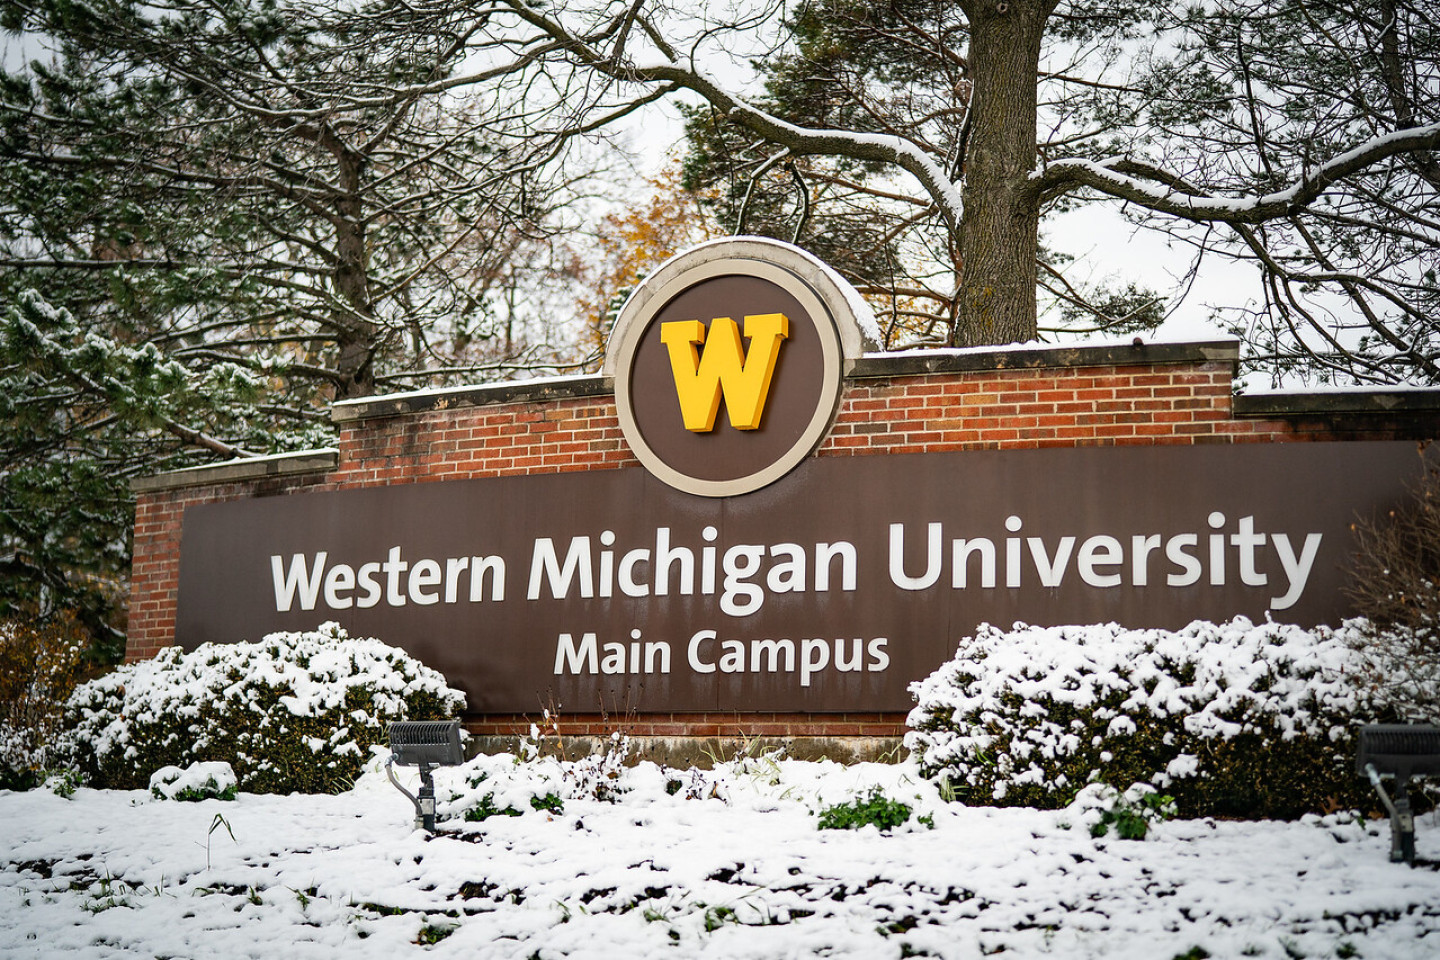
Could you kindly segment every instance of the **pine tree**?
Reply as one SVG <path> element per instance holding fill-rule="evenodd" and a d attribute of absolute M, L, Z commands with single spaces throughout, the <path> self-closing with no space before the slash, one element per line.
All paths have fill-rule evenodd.
<path fill-rule="evenodd" d="M 564 205 L 581 179 L 563 171 L 576 140 L 567 120 L 584 99 L 537 83 L 537 74 L 475 10 L 442 4 L 332 4 L 315 0 L 218 0 L 214 3 L 40 0 L 3 0 L 0 21 L 34 57 L 0 75 L 0 371 L 6 416 L 0 422 L 0 561 L 7 571 L 0 604 L 82 605 L 109 623 L 127 570 L 130 478 L 211 459 L 327 445 L 329 400 L 465 379 L 495 379 L 570 364 L 577 337 L 520 291 L 569 263 L 557 240 Z"/>

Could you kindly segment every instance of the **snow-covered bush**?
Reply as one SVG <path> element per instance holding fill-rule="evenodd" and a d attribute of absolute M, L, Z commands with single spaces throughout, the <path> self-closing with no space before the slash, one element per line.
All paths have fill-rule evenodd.
<path fill-rule="evenodd" d="M 225 761 L 233 767 L 242 790 L 257 792 L 336 792 L 346 789 L 359 774 L 372 744 L 385 741 L 387 723 L 397 720 L 431 720 L 452 718 L 464 705 L 464 695 L 448 687 L 442 675 L 377 639 L 350 639 L 338 625 L 328 622 L 315 631 L 271 634 L 259 642 L 203 645 L 190 653 L 170 647 L 151 660 L 130 664 L 76 689 L 65 709 L 74 761 L 96 787 L 146 789 L 151 773 L 166 765 L 186 766 L 198 761 Z"/>
<path fill-rule="evenodd" d="M 1225 623 L 1196 622 L 1179 631 L 1124 628 L 1116 625 L 1039 628 L 1018 624 L 1010 633 L 986 625 L 961 643 L 954 659 L 910 689 L 919 702 L 910 715 L 906 741 L 925 773 L 966 803 L 1063 808 L 1090 782 L 1105 782 L 1122 790 L 1139 781 L 1161 788 L 1186 816 L 1294 817 L 1310 811 L 1366 805 L 1369 795 L 1352 770 L 1355 723 L 1369 719 L 1374 706 L 1355 679 L 1356 659 L 1349 633 L 1236 619 Z"/>
<path fill-rule="evenodd" d="M 525 812 L 546 810 L 553 813 L 563 812 L 565 798 L 563 772 L 565 761 L 552 758 L 525 760 L 518 756 L 480 754 L 454 770 L 451 789 L 442 798 L 438 813 L 441 821 L 461 820 L 478 823 L 494 816 L 520 816 Z"/>
<path fill-rule="evenodd" d="M 603 746 L 588 756 L 566 763 L 562 777 L 567 785 L 567 794 L 577 798 L 591 798 L 606 802 L 617 802 L 625 790 L 619 782 L 630 748 L 628 735 L 615 731 L 604 742 Z"/>
<path fill-rule="evenodd" d="M 1082 789 L 1068 809 L 1078 815 L 1094 838 L 1104 837 L 1113 829 L 1118 838 L 1128 840 L 1144 840 L 1153 825 L 1172 819 L 1177 811 L 1173 797 L 1160 793 L 1148 784 L 1135 783 L 1123 792 L 1107 784 L 1096 782 Z"/>
<path fill-rule="evenodd" d="M 207 799 L 234 800 L 238 789 L 238 779 L 228 763 L 217 761 L 197 762 L 184 769 L 177 766 L 165 766 L 151 775 L 148 788 L 154 798 L 191 802 Z"/>
<path fill-rule="evenodd" d="M 54 748 L 59 737 L 64 703 L 75 687 L 85 664 L 82 630 L 71 616 L 61 615 L 44 622 L 34 619 L 0 621 L 0 789 L 29 789 L 45 781 L 49 771 L 58 764 Z"/>
<path fill-rule="evenodd" d="M 518 816 L 531 810 L 555 814 L 564 813 L 566 802 L 590 800 L 616 804 L 628 789 L 621 783 L 629 750 L 629 738 L 617 731 L 602 741 L 602 746 L 590 755 L 573 760 L 542 754 L 540 731 L 532 725 L 529 737 L 521 739 L 519 754 L 480 755 L 455 770 L 461 785 L 451 790 L 440 811 L 441 818 L 480 822 L 497 815 Z"/>

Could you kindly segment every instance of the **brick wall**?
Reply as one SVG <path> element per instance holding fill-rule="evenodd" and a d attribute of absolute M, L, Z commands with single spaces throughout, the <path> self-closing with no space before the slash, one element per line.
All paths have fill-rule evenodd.
<path fill-rule="evenodd" d="M 612 399 L 578 398 L 443 410 L 383 419 L 362 419 L 340 423 L 341 462 L 329 481 L 335 490 L 389 484 L 608 469 L 636 464 L 624 442 Z"/>
<path fill-rule="evenodd" d="M 930 452 L 971 449 L 1034 448 L 1111 444 L 1179 444 L 1223 441 L 1264 432 L 1285 433 L 1284 422 L 1238 423 L 1231 419 L 1231 370 L 1227 363 L 1197 363 L 1166 370 L 1144 365 L 1052 370 L 1008 370 L 974 373 L 916 375 L 851 381 L 836 424 L 819 454 L 824 455 Z"/>
<path fill-rule="evenodd" d="M 1233 397 L 1236 349 L 1232 342 L 1166 345 L 1007 350 L 868 357 L 853 363 L 834 426 L 817 453 L 826 456 L 1075 446 L 1433 438 L 1440 434 L 1440 392 L 1329 394 L 1312 397 Z M 182 471 L 138 482 L 127 660 L 149 657 L 173 641 L 181 519 L 185 507 L 198 503 L 390 484 L 621 468 L 638 464 L 624 443 L 609 385 L 598 376 L 370 399 L 336 405 L 337 450 Z M 734 713 L 653 715 L 625 720 L 624 727 L 641 736 L 765 736 L 801 732 L 815 736 L 895 736 L 903 730 L 903 715 L 738 715 Z M 526 717 L 500 716 L 476 719 L 473 730 L 488 735 L 515 734 L 528 728 Z M 572 733 L 602 733 L 617 726 L 615 718 L 577 717 L 567 720 Z"/>
<path fill-rule="evenodd" d="M 159 488 L 142 486 L 137 491 L 126 652 L 126 661 L 150 658 L 173 641 L 178 585 L 180 534 L 183 511 L 191 505 L 234 500 L 258 496 L 275 496 L 307 489 L 328 489 L 324 474 L 311 472 L 258 480 Z"/>
<path fill-rule="evenodd" d="M 840 737 L 897 737 L 904 732 L 904 716 L 878 713 L 829 714 L 777 713 L 721 713 L 687 712 L 617 716 L 594 714 L 563 715 L 556 721 L 563 734 L 571 736 L 604 736 L 616 730 L 638 737 L 783 737 L 802 731 L 809 736 Z M 467 723 L 467 730 L 478 736 L 512 736 L 525 733 L 535 718 L 516 715 L 489 715 Z"/>

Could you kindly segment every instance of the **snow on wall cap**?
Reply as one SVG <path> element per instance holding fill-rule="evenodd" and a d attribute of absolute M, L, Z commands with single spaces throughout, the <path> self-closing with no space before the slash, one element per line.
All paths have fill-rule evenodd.
<path fill-rule="evenodd" d="M 331 404 L 332 408 L 345 408 L 408 400 L 445 397 L 473 393 L 479 390 L 499 388 L 518 390 L 537 387 L 555 388 L 570 384 L 588 383 L 595 378 L 587 373 L 567 375 L 534 377 L 522 379 L 489 381 L 445 387 L 425 388 L 366 396 L 336 401 Z"/>
<path fill-rule="evenodd" d="M 1111 339 L 1100 338 L 1054 343 L 1030 341 L 1005 344 L 964 347 L 919 347 L 888 351 L 875 351 L 864 354 L 867 359 L 878 359 L 916 357 L 978 356 L 1014 352 L 1065 352 L 1093 348 L 1097 350 L 1142 347 L 1217 347 L 1239 349 L 1239 340 L 1232 337 L 1222 337 L 1200 341 L 1185 337 L 1127 337 Z"/>
<path fill-rule="evenodd" d="M 1419 394 L 1440 394 L 1435 385 L 1406 382 L 1404 383 L 1368 384 L 1353 385 L 1328 383 L 1272 389 L 1260 389 L 1247 391 L 1244 395 L 1253 398 L 1284 397 L 1303 397 L 1323 395 L 1382 395 L 1408 393 Z"/>
<path fill-rule="evenodd" d="M 267 477 L 323 472 L 334 469 L 339 460 L 339 449 L 329 447 L 251 457 L 242 457 L 131 479 L 130 484 L 132 493 L 148 493 L 191 486 L 200 486 L 229 482 L 239 482 Z"/>
<path fill-rule="evenodd" d="M 603 370 L 604 376 L 615 377 L 620 362 L 616 346 L 627 342 L 628 328 L 639 319 L 647 322 L 653 311 L 644 309 L 674 279 L 703 265 L 730 260 L 736 261 L 736 273 L 743 273 L 745 261 L 771 264 L 784 270 L 811 288 L 824 304 L 839 334 L 844 358 L 850 361 L 879 346 L 881 339 L 880 330 L 872 310 L 854 287 L 829 265 L 797 246 L 770 238 L 745 236 L 708 241 L 674 255 L 641 282 L 624 304 L 608 341 Z"/>

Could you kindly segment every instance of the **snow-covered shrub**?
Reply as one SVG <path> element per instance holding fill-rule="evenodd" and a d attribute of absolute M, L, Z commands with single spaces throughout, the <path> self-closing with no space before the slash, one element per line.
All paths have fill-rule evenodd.
<path fill-rule="evenodd" d="M 171 647 L 150 660 L 130 664 L 76 689 L 65 710 L 76 765 L 100 788 L 146 789 L 151 773 L 166 765 L 185 766 L 198 761 L 225 761 L 234 768 L 242 790 L 253 792 L 336 792 L 347 789 L 360 772 L 372 744 L 384 742 L 389 721 L 450 719 L 464 706 L 464 694 L 449 688 L 441 674 L 376 639 L 352 639 L 334 622 L 315 631 L 271 634 L 259 642 L 203 645 L 190 653 Z"/>
<path fill-rule="evenodd" d="M 191 802 L 196 802 L 206 799 L 234 800 L 238 789 L 238 779 L 228 763 L 217 761 L 197 762 L 184 769 L 177 766 L 165 766 L 151 775 L 148 788 L 154 798 Z"/>
<path fill-rule="evenodd" d="M 1359 619 L 1349 622 L 1356 652 L 1361 661 L 1361 674 L 1377 700 L 1400 721 L 1415 723 L 1440 723 L 1440 630 L 1433 628 L 1418 629 L 1400 625 L 1385 627 L 1367 620 Z"/>
<path fill-rule="evenodd" d="M 671 796 L 679 796 L 686 800 L 717 799 L 725 801 L 727 797 L 728 777 L 723 769 L 707 770 L 692 768 L 684 771 L 666 769 L 665 793 Z"/>
<path fill-rule="evenodd" d="M 453 771 L 452 787 L 444 794 L 438 812 L 440 821 L 460 819 L 467 822 L 481 822 L 495 816 L 517 817 L 527 812 L 545 810 L 556 813 L 563 812 L 565 787 L 563 772 L 566 761 L 550 758 L 525 759 L 519 756 L 480 754 Z"/>
<path fill-rule="evenodd" d="M 1113 829 L 1117 837 L 1128 840 L 1144 840 L 1152 825 L 1175 818 L 1177 810 L 1173 797 L 1160 793 L 1148 784 L 1135 783 L 1123 792 L 1107 784 L 1093 783 L 1080 791 L 1069 809 L 1080 817 L 1093 837 L 1103 837 Z"/>
<path fill-rule="evenodd" d="M 1357 660 L 1349 633 L 1236 619 L 1225 623 L 1196 622 L 1179 631 L 1125 628 L 1115 625 L 1038 628 L 1019 624 L 1009 633 L 986 625 L 961 643 L 954 659 L 910 689 L 919 702 L 908 718 L 907 746 L 916 754 L 923 772 L 964 802 L 1055 808 L 1066 806 L 1085 785 L 1099 781 L 1124 789 L 1137 782 L 1152 784 L 1174 797 L 1181 814 L 1292 818 L 1307 812 L 1366 805 L 1369 795 L 1352 770 L 1355 723 L 1369 719 L 1374 706 L 1355 680 Z"/>
<path fill-rule="evenodd" d="M 519 816 L 532 810 L 555 814 L 564 813 L 567 802 L 590 800 L 617 804 L 628 789 L 622 782 L 629 749 L 628 737 L 618 732 L 603 740 L 602 745 L 591 755 L 572 760 L 541 754 L 536 746 L 540 739 L 537 729 L 532 725 L 530 736 L 521 740 L 518 755 L 479 755 L 455 771 L 462 786 L 451 790 L 440 811 L 441 819 L 460 819 L 471 822 L 483 821 L 497 815 Z"/>
<path fill-rule="evenodd" d="M 82 785 L 80 775 L 72 770 L 65 769 L 51 773 L 44 782 L 43 787 L 63 799 L 72 799 L 76 790 Z"/>
<path fill-rule="evenodd" d="M 82 628 L 69 616 L 61 615 L 42 623 L 37 620 L 0 621 L 0 789 L 29 789 L 45 781 L 48 771 L 57 765 L 55 750 L 60 731 L 64 702 L 74 689 L 84 667 Z"/>
<path fill-rule="evenodd" d="M 615 730 L 604 742 L 603 746 L 590 755 L 565 764 L 562 779 L 566 782 L 568 795 L 578 798 L 590 798 L 607 802 L 617 802 L 625 790 L 619 781 L 630 749 L 629 736 Z"/>

